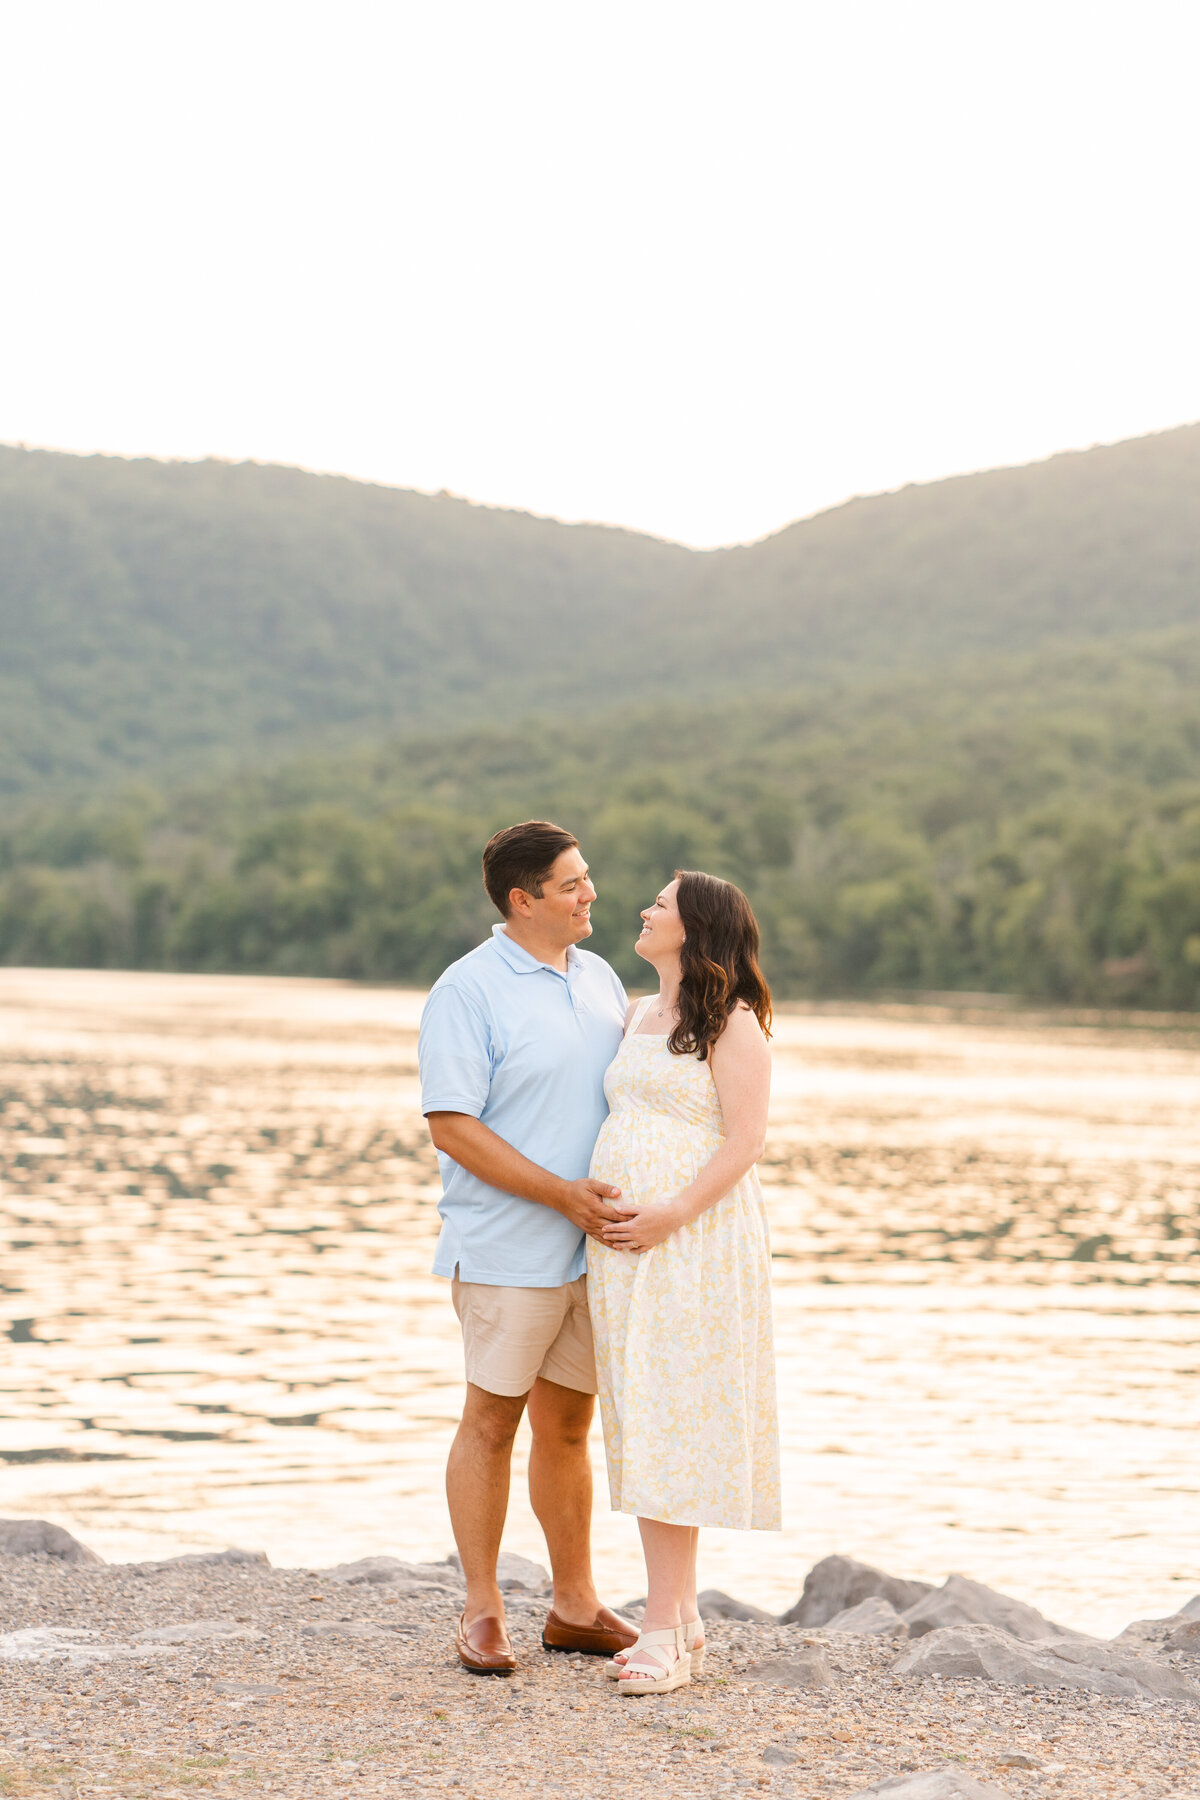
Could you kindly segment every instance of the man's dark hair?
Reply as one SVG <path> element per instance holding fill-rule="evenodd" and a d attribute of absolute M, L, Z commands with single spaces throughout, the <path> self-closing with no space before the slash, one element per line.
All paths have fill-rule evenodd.
<path fill-rule="evenodd" d="M 533 820 L 514 825 L 497 832 L 486 845 L 482 857 L 483 880 L 488 896 L 505 919 L 512 914 L 508 896 L 515 887 L 537 898 L 542 896 L 543 886 L 556 860 L 565 850 L 578 846 L 578 839 L 557 825 L 546 820 Z"/>

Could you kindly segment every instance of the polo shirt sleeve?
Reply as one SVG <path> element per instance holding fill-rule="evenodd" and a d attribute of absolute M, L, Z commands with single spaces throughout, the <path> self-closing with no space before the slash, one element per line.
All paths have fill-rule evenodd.
<path fill-rule="evenodd" d="M 486 1018 L 472 999 L 453 984 L 435 988 L 429 997 L 422 1016 L 418 1042 L 418 1054 L 423 1114 L 439 1111 L 459 1112 L 479 1118 L 489 1097 L 492 1073 L 491 1032 Z"/>

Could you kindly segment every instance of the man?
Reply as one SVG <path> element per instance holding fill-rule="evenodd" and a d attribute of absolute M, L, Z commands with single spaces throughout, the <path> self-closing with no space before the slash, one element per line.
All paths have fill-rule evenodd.
<path fill-rule="evenodd" d="M 622 1037 L 627 998 L 618 977 L 602 959 L 576 947 L 591 934 L 590 905 L 597 895 L 575 837 L 547 821 L 529 821 L 496 833 L 483 851 L 484 886 L 502 918 L 488 941 L 449 967 L 430 993 L 418 1040 L 423 1104 L 443 1176 L 442 1221 L 433 1272 L 451 1278 L 466 1351 L 466 1401 L 447 1467 L 447 1499 L 468 1591 L 455 1642 L 462 1664 L 479 1674 L 508 1674 L 516 1667 L 495 1572 L 509 1495 L 512 1441 L 526 1407 L 533 1435 L 529 1466 L 530 1500 L 546 1537 L 554 1579 L 553 1604 L 542 1633 L 546 1647 L 609 1656 L 635 1642 L 636 1631 L 598 1601 L 590 1565 L 591 1469 L 587 1441 L 597 1386 L 587 1308 L 584 1239 L 618 1216 L 610 1204 L 619 1190 L 587 1177 L 591 1153 L 607 1110 L 601 1082 Z"/>

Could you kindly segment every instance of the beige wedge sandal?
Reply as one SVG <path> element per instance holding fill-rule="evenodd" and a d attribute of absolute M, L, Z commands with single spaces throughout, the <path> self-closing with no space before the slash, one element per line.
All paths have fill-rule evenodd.
<path fill-rule="evenodd" d="M 703 1621 L 698 1618 L 684 1624 L 685 1644 L 691 1658 L 691 1674 L 693 1679 L 701 1678 L 703 1672 L 706 1650 Z"/>
<path fill-rule="evenodd" d="M 703 1622 L 698 1618 L 684 1623 L 685 1646 L 691 1657 L 691 1676 L 693 1680 L 702 1678 L 707 1645 L 702 1641 L 697 1645 L 697 1640 L 703 1637 Z M 606 1662 L 603 1671 L 609 1679 L 618 1680 L 635 1645 L 631 1648 Z"/>
<path fill-rule="evenodd" d="M 630 1650 L 618 1680 L 618 1693 L 630 1696 L 664 1693 L 672 1691 L 691 1682 L 691 1656 L 685 1645 L 685 1628 L 682 1626 L 644 1633 Z"/>

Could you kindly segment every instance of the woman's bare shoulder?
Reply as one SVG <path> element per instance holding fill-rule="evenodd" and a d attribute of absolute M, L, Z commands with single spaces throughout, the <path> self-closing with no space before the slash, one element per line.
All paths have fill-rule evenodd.
<path fill-rule="evenodd" d="M 767 1039 L 755 1012 L 745 1001 L 738 1001 L 729 1015 L 716 1047 L 725 1045 L 734 1050 L 745 1049 L 755 1046 L 766 1047 Z"/>
<path fill-rule="evenodd" d="M 729 1016 L 729 1024 L 752 1034 L 764 1035 L 758 1018 L 753 1008 L 747 1001 L 740 999 L 735 1003 Z"/>

